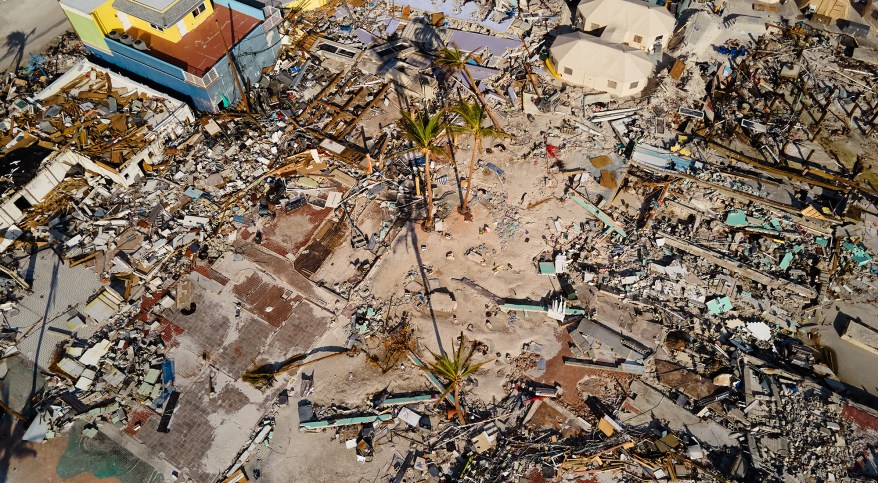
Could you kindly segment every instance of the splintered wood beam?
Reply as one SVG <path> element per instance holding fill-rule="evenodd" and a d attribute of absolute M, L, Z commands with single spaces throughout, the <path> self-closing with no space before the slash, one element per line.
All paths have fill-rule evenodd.
<path fill-rule="evenodd" d="M 387 91 L 390 87 L 390 83 L 386 83 L 367 104 L 358 115 L 343 128 L 335 133 L 335 137 L 340 139 L 346 137 L 356 126 L 362 117 L 374 107 L 377 103 L 383 99 Z"/>
<path fill-rule="evenodd" d="M 343 73 L 338 73 L 331 80 L 314 98 L 305 108 L 300 115 L 299 118 L 302 119 L 321 101 L 326 97 L 327 93 L 334 88 L 337 83 L 341 80 Z"/>
<path fill-rule="evenodd" d="M 354 114 L 349 113 L 348 110 L 359 101 L 361 97 L 365 95 L 367 91 L 365 87 L 361 87 L 354 95 L 349 98 L 347 102 L 343 105 L 339 109 L 326 125 L 326 129 L 330 129 L 341 117 L 346 115 L 351 116 Z"/>

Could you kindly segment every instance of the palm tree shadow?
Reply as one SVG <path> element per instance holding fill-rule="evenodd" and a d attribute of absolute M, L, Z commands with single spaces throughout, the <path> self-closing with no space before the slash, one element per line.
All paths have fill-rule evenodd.
<path fill-rule="evenodd" d="M 407 225 L 407 230 L 410 237 L 424 288 L 426 301 L 430 314 L 434 329 L 435 334 L 437 341 L 440 355 L 445 355 L 446 353 L 444 349 L 438 327 L 437 321 L 431 300 L 431 290 L 428 279 L 420 253 L 420 249 L 416 230 L 414 224 L 410 222 Z"/>
<path fill-rule="evenodd" d="M 426 18 L 423 18 L 414 20 L 417 26 L 414 32 L 414 41 L 421 44 L 427 52 L 434 52 L 443 46 L 443 42 L 436 28 L 429 24 Z"/>
<path fill-rule="evenodd" d="M 37 345 L 36 352 L 34 358 L 35 361 L 30 396 L 33 397 L 37 390 L 37 386 L 39 375 L 39 364 L 40 354 L 43 349 L 43 343 L 46 330 L 51 312 L 54 307 L 59 275 L 59 270 L 61 262 L 61 258 L 56 255 L 54 261 L 49 289 L 49 292 L 46 298 L 46 305 L 42 319 Z M 38 256 L 34 253 L 33 257 Z"/>
<path fill-rule="evenodd" d="M 7 36 L 5 44 L 7 51 L 0 59 L 4 59 L 12 54 L 13 58 L 13 61 L 10 65 L 13 71 L 18 69 L 23 59 L 27 42 L 35 33 L 37 29 L 33 29 L 29 34 L 22 31 L 16 31 L 9 34 Z"/>

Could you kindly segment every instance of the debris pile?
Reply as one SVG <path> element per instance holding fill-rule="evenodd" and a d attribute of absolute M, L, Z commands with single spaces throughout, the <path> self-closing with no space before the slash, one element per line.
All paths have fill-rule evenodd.
<path fill-rule="evenodd" d="M 247 81 L 243 103 L 221 114 L 198 115 L 179 100 L 80 58 L 68 38 L 0 85 L 8 100 L 0 130 L 4 193 L 0 207 L 4 358 L 28 361 L 42 377 L 26 397 L 2 402 L 30 425 L 27 441 L 49 440 L 84 424 L 89 435 L 119 427 L 193 481 L 243 481 L 266 473 L 284 480 L 294 462 L 304 479 L 350 479 L 367 468 L 381 481 L 676 481 L 841 481 L 873 472 L 878 419 L 873 366 L 878 352 L 876 301 L 878 100 L 871 86 L 878 74 L 873 41 L 802 16 L 794 4 L 642 5 L 632 0 L 587 0 L 579 6 L 406 1 L 332 3 L 312 10 L 290 9 L 274 28 L 283 46 L 273 67 Z M 559 55 L 575 39 L 632 56 L 652 67 L 647 81 L 594 77 L 574 83 L 582 60 Z M 651 10 L 675 29 L 648 37 L 590 16 L 614 4 L 625 11 Z M 609 76 L 614 71 L 595 54 L 589 67 Z"/>

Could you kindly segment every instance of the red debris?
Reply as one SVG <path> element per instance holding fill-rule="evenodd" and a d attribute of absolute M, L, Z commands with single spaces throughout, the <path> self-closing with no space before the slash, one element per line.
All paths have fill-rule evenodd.
<path fill-rule="evenodd" d="M 126 433 L 133 436 L 144 426 L 146 422 L 155 412 L 143 405 L 139 405 L 131 410 L 128 416 L 129 420 L 127 426 L 122 430 Z M 135 429 L 139 422 L 140 428 Z"/>

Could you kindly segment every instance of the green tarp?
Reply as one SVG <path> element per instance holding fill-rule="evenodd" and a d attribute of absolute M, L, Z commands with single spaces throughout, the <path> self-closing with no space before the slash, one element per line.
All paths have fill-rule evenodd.
<path fill-rule="evenodd" d="M 730 299 L 726 296 L 722 296 L 711 300 L 706 303 L 707 307 L 713 315 L 719 315 L 727 312 L 732 310 L 733 306 Z"/>

